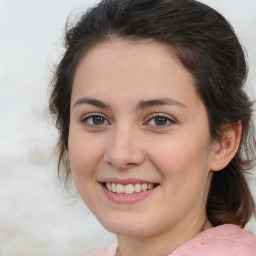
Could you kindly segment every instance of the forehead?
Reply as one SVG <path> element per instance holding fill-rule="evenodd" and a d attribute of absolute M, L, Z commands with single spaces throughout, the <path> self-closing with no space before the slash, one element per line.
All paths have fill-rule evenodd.
<path fill-rule="evenodd" d="M 72 95 L 85 94 L 95 97 L 100 93 L 105 97 L 108 95 L 122 96 L 122 92 L 132 91 L 135 97 L 151 97 L 155 95 L 160 97 L 167 96 L 164 94 L 169 93 L 179 98 L 180 97 L 186 95 L 191 98 L 195 98 L 187 94 L 195 94 L 194 78 L 181 63 L 174 53 L 170 46 L 150 40 L 136 41 L 117 39 L 97 44 L 89 49 L 81 59 L 77 67 L 74 78 Z"/>
<path fill-rule="evenodd" d="M 169 65 L 169 68 L 171 68 L 170 64 L 170 60 L 182 69 L 186 69 L 175 54 L 173 49 L 168 45 L 164 43 L 160 43 L 150 39 L 136 40 L 132 40 L 117 38 L 101 42 L 94 45 L 89 48 L 82 57 L 78 64 L 77 70 L 82 64 L 84 68 L 87 67 L 98 68 L 102 65 L 109 64 L 113 64 L 110 66 L 104 66 L 107 68 L 113 66 L 113 65 L 122 63 L 122 66 L 119 65 L 119 68 L 127 68 L 128 65 L 133 65 L 135 72 L 135 67 L 138 72 L 144 69 L 144 67 L 148 69 L 152 68 L 153 69 L 160 64 L 164 64 Z M 188 75 L 192 77 L 192 75 L 187 71 Z M 125 69 L 126 73 L 129 69 Z"/>

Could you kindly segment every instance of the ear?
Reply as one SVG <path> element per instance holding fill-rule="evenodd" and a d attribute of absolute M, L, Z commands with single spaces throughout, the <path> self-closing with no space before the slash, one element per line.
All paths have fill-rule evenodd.
<path fill-rule="evenodd" d="M 233 125 L 228 125 L 224 127 L 224 132 L 222 137 L 219 141 L 215 142 L 212 146 L 212 150 L 211 154 L 212 154 L 210 166 L 210 170 L 213 171 L 217 171 L 221 170 L 226 167 L 235 155 L 237 152 L 240 142 L 242 130 L 242 126 L 240 120 L 237 124 Z"/>

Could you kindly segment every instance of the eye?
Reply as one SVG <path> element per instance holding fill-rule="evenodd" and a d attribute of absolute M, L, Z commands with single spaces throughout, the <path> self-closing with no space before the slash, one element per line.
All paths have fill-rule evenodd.
<path fill-rule="evenodd" d="M 91 114 L 86 116 L 80 121 L 84 124 L 88 126 L 104 126 L 109 124 L 109 121 L 104 117 L 100 115 L 95 114 Z"/>
<path fill-rule="evenodd" d="M 149 120 L 146 123 L 147 125 L 160 128 L 165 127 L 167 127 L 175 123 L 175 120 L 168 116 L 161 114 L 158 114 L 151 116 Z"/>

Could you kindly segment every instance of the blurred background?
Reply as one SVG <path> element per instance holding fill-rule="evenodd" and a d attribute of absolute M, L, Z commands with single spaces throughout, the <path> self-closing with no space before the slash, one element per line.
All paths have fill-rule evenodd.
<path fill-rule="evenodd" d="M 53 154 L 57 133 L 46 114 L 48 93 L 47 89 L 52 76 L 52 71 L 63 53 L 62 41 L 66 19 L 71 12 L 73 17 L 78 15 L 84 10 L 98 2 L 85 0 L 45 0 L 41 1 L 25 0 L 0 0 L 0 144 L 0 256 L 7 256 L 82 256 L 109 244 L 115 239 L 113 234 L 105 231 L 80 200 L 74 189 L 66 190 L 57 179 L 56 160 Z M 231 23 L 247 51 L 250 70 L 247 89 L 251 96 L 256 97 L 256 0 L 201 0 L 205 3 L 220 11 Z M 252 191 L 256 199 L 256 176 L 251 176 L 249 180 Z M 252 219 L 246 228 L 256 234 L 256 221 Z"/>

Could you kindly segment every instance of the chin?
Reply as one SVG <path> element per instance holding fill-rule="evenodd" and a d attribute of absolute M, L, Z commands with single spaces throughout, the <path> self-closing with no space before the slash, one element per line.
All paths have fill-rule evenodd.
<path fill-rule="evenodd" d="M 112 233 L 119 235 L 131 236 L 140 237 L 146 235 L 147 232 L 148 234 L 148 225 L 144 222 L 142 222 L 139 220 L 121 217 L 115 217 L 117 218 L 113 218 L 106 220 L 104 219 L 102 222 L 99 218 L 99 220 L 105 229 Z"/>

